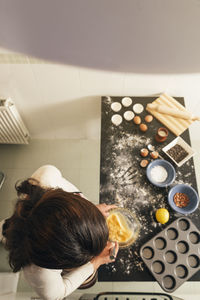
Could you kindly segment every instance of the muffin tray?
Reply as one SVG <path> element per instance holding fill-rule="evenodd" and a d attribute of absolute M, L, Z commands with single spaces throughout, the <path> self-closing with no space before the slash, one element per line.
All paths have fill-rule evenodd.
<path fill-rule="evenodd" d="M 140 252 L 141 257 L 146 265 L 160 285 L 163 290 L 169 292 L 173 292 L 193 275 L 200 270 L 200 232 L 191 220 L 186 217 L 181 217 L 176 220 L 141 247 Z"/>

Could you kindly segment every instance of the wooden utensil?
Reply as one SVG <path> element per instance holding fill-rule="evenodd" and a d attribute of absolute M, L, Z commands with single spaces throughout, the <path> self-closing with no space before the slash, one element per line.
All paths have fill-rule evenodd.
<path fill-rule="evenodd" d="M 178 109 L 174 108 L 170 108 L 170 107 L 164 105 L 156 104 L 149 103 L 148 105 L 147 103 L 147 108 L 151 109 L 152 110 L 156 111 L 162 114 L 165 114 L 170 115 L 175 117 L 184 119 L 189 120 L 193 120 L 193 121 L 197 120 L 200 121 L 200 117 L 195 116 L 191 113 L 187 111 L 182 111 Z"/>
<path fill-rule="evenodd" d="M 171 112 L 175 110 L 176 117 L 173 115 L 168 114 L 159 112 L 156 110 L 154 110 L 147 105 L 146 110 L 156 118 L 166 127 L 173 133 L 177 136 L 181 135 L 194 121 L 193 119 L 184 119 L 180 117 L 177 117 L 177 111 L 183 113 L 181 112 L 189 113 L 189 115 L 186 115 L 190 117 L 191 117 L 190 113 L 187 110 L 184 106 L 179 103 L 176 99 L 166 94 L 161 94 L 159 97 L 154 100 L 151 104 L 156 105 L 163 106 L 165 107 L 163 111 L 167 112 L 166 108 Z M 159 106 L 154 106 L 157 107 Z M 185 114 L 183 115 L 186 116 Z"/>

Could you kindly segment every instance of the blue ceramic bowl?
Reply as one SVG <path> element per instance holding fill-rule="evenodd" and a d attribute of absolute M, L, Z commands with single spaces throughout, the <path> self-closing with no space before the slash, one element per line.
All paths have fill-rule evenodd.
<path fill-rule="evenodd" d="M 168 200 L 169 204 L 174 211 L 175 209 L 175 211 L 185 215 L 194 212 L 197 208 L 199 204 L 199 198 L 197 193 L 195 189 L 188 185 L 184 184 L 178 184 L 171 188 L 168 194 Z M 186 207 L 182 207 L 182 208 L 175 205 L 173 198 L 176 193 L 183 193 L 187 195 L 189 199 L 189 203 Z"/>
<path fill-rule="evenodd" d="M 174 167 L 173 168 L 172 164 L 165 160 L 161 159 L 157 159 L 157 160 L 151 162 L 148 166 L 146 170 L 146 174 L 149 181 L 154 185 L 158 187 L 166 187 L 172 184 L 175 179 L 176 175 L 176 173 Z M 158 181 L 156 181 L 156 178 L 152 176 L 153 170 L 152 172 L 153 168 L 158 167 L 156 166 L 160 166 L 162 167 L 166 170 L 168 174 L 166 179 L 165 180 L 160 182 L 160 180 Z"/>

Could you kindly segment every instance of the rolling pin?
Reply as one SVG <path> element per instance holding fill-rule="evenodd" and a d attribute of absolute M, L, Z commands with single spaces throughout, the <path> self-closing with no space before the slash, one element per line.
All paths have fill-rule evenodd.
<path fill-rule="evenodd" d="M 156 104 L 148 103 L 147 106 L 148 109 L 154 110 L 162 114 L 165 114 L 170 115 L 175 117 L 184 119 L 189 120 L 193 120 L 193 121 L 197 120 L 200 121 L 200 117 L 195 116 L 191 113 L 186 111 L 181 111 L 181 110 L 158 104 Z"/>

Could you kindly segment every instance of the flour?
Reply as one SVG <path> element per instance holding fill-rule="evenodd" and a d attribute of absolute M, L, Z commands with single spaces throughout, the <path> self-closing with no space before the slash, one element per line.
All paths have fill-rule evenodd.
<path fill-rule="evenodd" d="M 158 166 L 154 166 L 150 171 L 151 176 L 153 181 L 160 183 L 165 181 L 166 180 L 168 176 L 168 172 L 167 171 L 163 166 L 157 165 Z"/>

